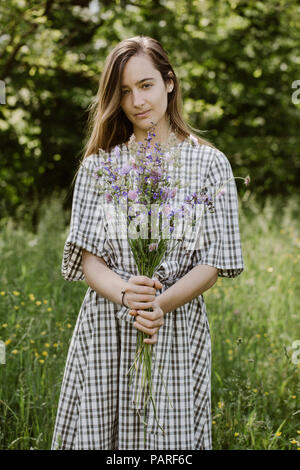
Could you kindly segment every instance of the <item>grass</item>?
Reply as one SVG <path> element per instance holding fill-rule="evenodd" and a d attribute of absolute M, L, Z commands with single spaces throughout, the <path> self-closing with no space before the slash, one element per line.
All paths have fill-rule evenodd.
<path fill-rule="evenodd" d="M 253 197 L 246 193 L 244 201 L 240 201 L 240 222 L 246 271 L 234 279 L 219 278 L 216 284 L 204 294 L 212 336 L 212 395 L 213 449 L 300 449 L 299 394 L 300 355 L 293 350 L 293 342 L 300 339 L 299 322 L 299 287 L 300 243 L 298 210 L 299 200 L 295 197 L 285 201 L 268 199 L 261 210 Z M 69 213 L 64 213 L 57 196 L 40 207 L 39 223 L 34 231 L 26 224 L 15 224 L 13 220 L 2 221 L 0 240 L 2 267 L 0 277 L 0 338 L 5 344 L 7 364 L 0 365 L 0 449 L 50 449 L 58 398 L 70 339 L 87 285 L 83 282 L 69 283 L 63 280 L 60 274 L 61 256 L 68 229 Z"/>

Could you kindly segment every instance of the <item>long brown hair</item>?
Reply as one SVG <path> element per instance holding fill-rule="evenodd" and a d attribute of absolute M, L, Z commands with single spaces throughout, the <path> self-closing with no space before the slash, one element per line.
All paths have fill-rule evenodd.
<path fill-rule="evenodd" d="M 127 142 L 133 131 L 132 123 L 128 119 L 120 106 L 121 98 L 121 81 L 124 68 L 128 60 L 133 56 L 137 54 L 146 54 L 152 61 L 154 66 L 160 72 L 165 84 L 172 78 L 174 85 L 173 89 L 168 95 L 168 99 L 167 112 L 172 131 L 179 137 L 187 138 L 191 133 L 191 130 L 197 131 L 184 121 L 182 114 L 182 102 L 179 82 L 166 54 L 160 43 L 155 39 L 145 36 L 136 36 L 122 41 L 113 49 L 106 59 L 101 77 L 97 94 L 87 110 L 90 111 L 88 122 L 88 137 L 86 145 L 84 147 L 84 155 L 82 160 L 92 154 L 97 153 L 99 148 L 108 151 L 114 146 Z M 197 136 L 196 137 L 199 143 L 214 147 L 211 143 Z"/>

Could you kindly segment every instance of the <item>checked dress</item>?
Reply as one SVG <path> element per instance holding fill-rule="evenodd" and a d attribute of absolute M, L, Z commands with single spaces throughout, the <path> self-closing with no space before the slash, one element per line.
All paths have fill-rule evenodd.
<path fill-rule="evenodd" d="M 153 370 L 153 389 L 156 402 L 158 422 L 162 425 L 164 433 L 158 426 L 150 406 L 147 418 L 147 440 L 144 446 L 144 426 L 132 402 L 132 390 L 129 385 L 127 372 L 132 364 L 136 350 L 137 331 L 127 308 L 109 301 L 88 287 L 79 312 L 69 347 L 61 388 L 51 449 L 100 450 L 141 450 L 145 449 L 176 450 L 211 449 L 211 346 L 209 326 L 204 298 L 200 295 L 181 307 L 165 315 L 164 324 L 159 330 L 157 343 L 153 347 L 155 366 Z M 180 167 L 174 169 L 174 175 L 191 186 L 175 196 L 179 198 L 205 187 L 216 190 L 229 180 L 224 193 L 214 201 L 215 212 L 205 210 L 201 224 L 202 230 L 201 243 L 191 248 L 181 242 L 162 261 L 154 276 L 163 283 L 162 293 L 197 265 L 205 264 L 219 268 L 219 277 L 237 277 L 244 269 L 238 218 L 238 201 L 236 185 L 229 160 L 222 152 L 209 146 L 197 144 L 191 136 L 176 146 L 180 151 Z M 100 236 L 99 224 L 105 227 L 106 222 L 98 209 L 102 201 L 91 174 L 100 166 L 98 154 L 94 154 L 85 159 L 76 178 L 69 234 L 65 243 L 62 264 L 62 276 L 69 281 L 84 280 L 82 265 L 82 248 L 104 259 L 110 269 L 126 280 L 139 273 L 127 240 Z M 125 165 L 130 157 L 128 147 L 123 143 L 119 148 L 120 165 Z"/>

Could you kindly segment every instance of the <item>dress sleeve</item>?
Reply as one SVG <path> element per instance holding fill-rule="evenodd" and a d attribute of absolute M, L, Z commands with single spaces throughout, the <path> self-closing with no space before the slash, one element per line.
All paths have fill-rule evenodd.
<path fill-rule="evenodd" d="M 84 274 L 82 268 L 82 248 L 99 257 L 105 257 L 105 251 L 104 247 L 106 236 L 106 230 L 104 214 L 101 198 L 97 189 L 97 180 L 93 173 L 94 171 L 93 157 L 92 156 L 85 159 L 78 172 L 75 182 L 72 205 L 70 228 L 68 236 L 64 246 L 61 272 L 64 279 L 70 281 L 75 281 L 84 280 Z"/>
<path fill-rule="evenodd" d="M 193 252 L 193 266 L 201 264 L 205 264 L 213 266 L 219 269 L 218 277 L 228 277 L 232 278 L 238 276 L 244 269 L 244 264 L 241 243 L 238 215 L 238 203 L 237 188 L 230 163 L 226 156 L 221 152 L 217 150 L 212 154 L 212 160 L 207 178 L 207 188 L 209 195 L 213 196 L 214 212 L 210 212 L 207 206 L 205 206 L 202 219 L 201 242 L 198 249 Z M 216 192 L 224 185 L 224 193 L 215 197 Z"/>

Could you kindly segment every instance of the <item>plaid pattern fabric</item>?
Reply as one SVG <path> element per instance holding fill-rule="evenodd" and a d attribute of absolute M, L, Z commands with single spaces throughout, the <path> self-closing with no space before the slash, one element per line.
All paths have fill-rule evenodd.
<path fill-rule="evenodd" d="M 127 373 L 135 355 L 137 331 L 132 324 L 134 320 L 129 314 L 127 309 L 102 297 L 89 287 L 82 303 L 70 344 L 61 389 L 51 449 L 83 449 L 176 450 L 211 449 L 211 404 L 210 399 L 211 347 L 209 326 L 203 294 L 165 316 L 165 322 L 158 332 L 158 341 L 153 347 L 153 387 L 158 420 L 164 429 L 163 433 L 154 418 L 151 406 L 148 411 L 147 443 L 144 448 L 144 427 L 132 402 L 132 390 L 129 386 Z M 123 237 L 107 237 L 108 222 L 102 210 L 103 199 L 99 196 L 92 174 L 99 165 L 99 156 L 93 154 L 85 160 L 78 174 L 74 191 L 70 230 L 64 249 L 62 264 L 62 275 L 67 281 L 85 280 L 82 268 L 82 248 L 104 259 L 110 268 L 127 281 L 130 276 L 139 274 L 127 240 Z M 238 221 L 238 202 L 235 180 L 231 180 L 222 196 L 214 201 L 215 213 L 205 210 L 201 219 L 199 241 L 194 246 L 179 242 L 169 255 L 165 256 L 155 275 L 162 283 L 164 291 L 198 264 L 206 264 L 220 268 L 219 276 L 234 277 L 240 274 L 244 269 Z M 204 186 L 214 191 L 232 176 L 231 166 L 226 156 L 218 150 L 202 145 L 194 145 L 189 139 L 179 144 L 181 168 L 173 168 L 174 175 L 192 186 L 177 192 L 174 205 L 178 204 L 187 193 L 198 190 Z M 120 164 L 125 164 L 129 158 L 127 146 L 121 145 Z M 190 237 L 192 242 L 196 232 L 192 232 Z"/>

